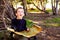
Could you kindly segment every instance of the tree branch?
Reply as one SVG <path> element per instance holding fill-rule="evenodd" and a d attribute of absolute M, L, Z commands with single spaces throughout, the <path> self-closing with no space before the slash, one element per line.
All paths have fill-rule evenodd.
<path fill-rule="evenodd" d="M 39 10 L 48 14 L 49 14 L 49 12 L 42 10 L 37 6 L 33 3 L 35 7 Z"/>

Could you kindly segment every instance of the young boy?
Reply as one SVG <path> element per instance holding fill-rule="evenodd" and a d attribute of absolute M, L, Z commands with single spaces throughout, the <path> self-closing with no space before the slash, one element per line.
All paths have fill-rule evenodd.
<path fill-rule="evenodd" d="M 28 31 L 30 30 L 26 27 L 26 21 L 27 20 L 23 19 L 24 13 L 24 11 L 22 7 L 18 7 L 20 8 L 17 8 L 15 14 L 16 18 L 12 19 L 11 25 L 11 29 L 12 28 L 16 31 L 20 32 L 25 30 Z M 11 32 L 10 36 L 13 38 L 13 32 Z M 34 40 L 37 38 L 35 37 L 34 35 Z M 30 40 L 30 38 L 27 39 Z"/>
<path fill-rule="evenodd" d="M 12 19 L 11 27 L 16 31 L 21 32 L 19 31 L 24 31 L 24 30 L 28 31 L 30 29 L 27 29 L 26 25 L 26 21 L 27 20 L 23 19 L 24 13 L 24 11 L 22 7 L 18 7 L 20 8 L 17 8 L 15 14 L 16 18 Z"/>

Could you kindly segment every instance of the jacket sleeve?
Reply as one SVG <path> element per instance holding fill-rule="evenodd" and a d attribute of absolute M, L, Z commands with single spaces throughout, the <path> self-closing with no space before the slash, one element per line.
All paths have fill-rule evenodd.
<path fill-rule="evenodd" d="M 11 21 L 11 28 L 14 29 L 15 29 L 15 24 L 13 18 Z"/>
<path fill-rule="evenodd" d="M 24 27 L 26 31 L 27 29 L 26 24 L 26 20 L 24 20 L 25 22 L 24 23 Z"/>

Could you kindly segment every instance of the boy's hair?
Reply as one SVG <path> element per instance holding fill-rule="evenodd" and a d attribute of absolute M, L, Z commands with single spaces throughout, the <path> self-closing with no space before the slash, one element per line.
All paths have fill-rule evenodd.
<path fill-rule="evenodd" d="M 17 10 L 19 9 L 23 9 L 23 7 L 19 7 L 15 10 L 14 14 L 16 17 Z"/>
<path fill-rule="evenodd" d="M 24 9 L 22 7 L 18 7 L 15 11 L 16 14 L 17 12 L 17 10 L 20 9 Z"/>

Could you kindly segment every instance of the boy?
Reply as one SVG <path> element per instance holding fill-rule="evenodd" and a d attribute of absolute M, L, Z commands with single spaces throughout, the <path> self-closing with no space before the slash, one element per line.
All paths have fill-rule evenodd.
<path fill-rule="evenodd" d="M 20 8 L 17 8 L 15 14 L 16 18 L 12 19 L 11 28 L 12 28 L 16 31 L 20 32 L 25 30 L 28 31 L 30 30 L 26 27 L 26 21 L 27 20 L 23 19 L 24 13 L 24 11 L 22 7 L 18 7 Z M 13 32 L 11 32 L 10 36 L 13 37 Z M 34 38 L 33 36 L 34 40 L 36 39 L 35 35 Z M 27 39 L 30 40 L 30 38 Z"/>
<path fill-rule="evenodd" d="M 12 19 L 12 23 L 11 24 L 12 26 L 11 27 L 16 31 L 21 32 L 19 31 L 24 31 L 24 30 L 28 31 L 30 29 L 27 29 L 26 25 L 26 21 L 27 20 L 23 19 L 24 13 L 24 11 L 22 7 L 18 7 L 20 8 L 17 8 L 15 14 L 16 18 Z"/>

